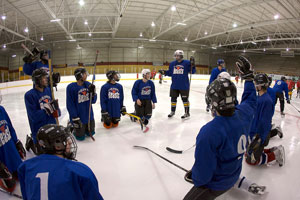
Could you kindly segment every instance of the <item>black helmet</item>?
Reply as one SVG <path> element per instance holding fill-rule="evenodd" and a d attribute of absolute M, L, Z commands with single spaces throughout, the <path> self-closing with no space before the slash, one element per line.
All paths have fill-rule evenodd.
<path fill-rule="evenodd" d="M 55 154 L 62 155 L 66 158 L 71 159 L 75 159 L 77 151 L 77 146 L 74 138 L 70 132 L 69 128 L 66 128 L 62 126 L 54 124 L 47 124 L 42 127 L 38 130 L 37 137 L 38 142 L 42 150 L 42 153 L 49 154 Z"/>
<path fill-rule="evenodd" d="M 217 79 L 214 81 L 207 87 L 206 94 L 207 101 L 211 104 L 213 109 L 218 111 L 219 112 L 225 111 L 230 109 L 234 109 L 235 107 L 237 90 L 235 85 L 230 80 L 223 78 L 219 78 L 221 79 Z"/>
<path fill-rule="evenodd" d="M 84 73 L 87 73 L 88 76 L 88 73 L 86 69 L 84 68 L 77 68 L 74 72 L 74 73 L 76 80 L 80 80 L 83 76 Z"/>
<path fill-rule="evenodd" d="M 285 76 L 282 76 L 281 79 L 282 81 L 286 81 L 287 80 Z"/>
<path fill-rule="evenodd" d="M 265 74 L 257 74 L 254 78 L 254 82 L 256 86 L 261 86 L 265 88 L 269 87 L 270 83 L 269 77 Z"/>
<path fill-rule="evenodd" d="M 34 70 L 32 74 L 32 80 L 34 84 L 35 85 L 36 85 L 41 88 L 45 87 L 41 85 L 41 81 L 44 76 L 48 76 L 48 74 L 45 69 L 41 68 Z"/>
<path fill-rule="evenodd" d="M 109 81 L 114 80 L 115 81 L 119 81 L 121 76 L 120 75 L 117 71 L 111 70 L 112 71 L 108 71 L 106 74 L 107 77 Z M 113 78 L 116 76 L 114 75 L 117 75 L 117 79 Z"/>

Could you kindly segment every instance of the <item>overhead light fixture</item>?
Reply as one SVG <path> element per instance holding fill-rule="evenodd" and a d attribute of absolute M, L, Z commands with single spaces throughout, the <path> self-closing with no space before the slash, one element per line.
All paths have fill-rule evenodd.
<path fill-rule="evenodd" d="M 151 26 L 154 27 L 155 27 L 155 24 L 152 20 Z"/>
<path fill-rule="evenodd" d="M 86 19 L 84 22 L 85 25 L 88 25 L 88 21 Z"/>
<path fill-rule="evenodd" d="M 197 51 L 193 50 L 192 53 L 195 53 Z"/>
<path fill-rule="evenodd" d="M 244 48 L 243 52 L 246 53 L 246 50 Z"/>
<path fill-rule="evenodd" d="M 145 48 L 142 46 L 137 47 L 140 49 Z"/>
<path fill-rule="evenodd" d="M 274 19 L 276 20 L 279 19 L 280 15 L 279 17 L 279 14 L 275 14 L 277 15 L 274 15 Z"/>
<path fill-rule="evenodd" d="M 267 41 L 270 41 L 270 37 L 267 37 Z"/>
<path fill-rule="evenodd" d="M 252 41 L 251 43 L 255 45 L 258 44 L 256 42 Z"/>
<path fill-rule="evenodd" d="M 143 37 L 142 31 L 139 36 L 142 37 Z"/>
<path fill-rule="evenodd" d="M 2 20 L 6 20 L 6 15 L 4 14 L 1 16 Z"/>
<path fill-rule="evenodd" d="M 266 50 L 264 47 L 263 51 L 265 52 Z"/>
<path fill-rule="evenodd" d="M 236 28 L 237 27 L 237 23 L 234 22 L 232 26 L 234 27 L 232 28 Z"/>
<path fill-rule="evenodd" d="M 76 40 L 75 39 L 71 39 L 68 41 L 72 42 L 76 42 Z"/>
<path fill-rule="evenodd" d="M 286 48 L 286 51 L 289 51 L 289 48 Z"/>
<path fill-rule="evenodd" d="M 24 32 L 28 33 L 29 31 L 28 27 L 27 26 L 24 30 Z"/>
<path fill-rule="evenodd" d="M 15 58 L 16 57 L 15 53 L 13 56 L 12 54 L 12 58 Z"/>
<path fill-rule="evenodd" d="M 212 46 L 212 49 L 216 49 L 218 48 L 214 46 L 213 48 Z"/>
<path fill-rule="evenodd" d="M 55 19 L 50 20 L 50 22 L 58 22 L 62 20 L 57 18 Z"/>
<path fill-rule="evenodd" d="M 79 3 L 80 6 L 82 6 L 86 3 L 82 0 L 80 0 Z"/>
<path fill-rule="evenodd" d="M 177 6 L 173 5 L 172 4 L 171 11 L 176 11 L 176 7 Z"/>
<path fill-rule="evenodd" d="M 91 37 L 92 35 L 92 33 L 88 33 L 88 36 Z"/>
<path fill-rule="evenodd" d="M 76 49 L 78 50 L 82 49 L 82 48 L 78 43 Z"/>
<path fill-rule="evenodd" d="M 184 41 L 188 41 L 188 39 L 189 38 L 185 37 Z"/>
<path fill-rule="evenodd" d="M 243 41 L 241 39 L 240 44 L 243 44 Z"/>
<path fill-rule="evenodd" d="M 177 22 L 177 26 L 178 25 L 186 26 L 188 24 L 181 22 Z"/>
<path fill-rule="evenodd" d="M 206 30 L 204 34 L 207 35 L 208 33 Z"/>
<path fill-rule="evenodd" d="M 156 39 L 149 39 L 150 42 L 156 42 Z"/>
<path fill-rule="evenodd" d="M 221 47 L 222 46 L 220 42 L 219 47 Z"/>
<path fill-rule="evenodd" d="M 42 35 L 40 39 L 42 42 L 44 39 Z"/>
<path fill-rule="evenodd" d="M 3 46 L 4 50 L 6 48 L 6 44 L 4 44 Z"/>

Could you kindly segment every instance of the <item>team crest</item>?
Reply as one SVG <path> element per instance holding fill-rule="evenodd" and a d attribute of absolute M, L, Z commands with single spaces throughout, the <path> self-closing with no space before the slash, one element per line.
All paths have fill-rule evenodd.
<path fill-rule="evenodd" d="M 40 107 L 42 109 L 44 109 L 44 104 L 49 103 L 51 101 L 51 97 L 48 95 L 46 95 L 44 96 L 39 99 Z"/>
<path fill-rule="evenodd" d="M 151 93 L 151 86 L 145 86 L 147 87 L 143 87 L 141 93 L 141 95 L 150 95 Z"/>
<path fill-rule="evenodd" d="M 115 88 L 110 88 L 108 91 L 108 98 L 111 99 L 119 99 L 120 97 L 119 89 Z"/>
<path fill-rule="evenodd" d="M 7 122 L 6 120 L 1 120 L 0 123 L 0 147 L 4 145 L 11 139 L 11 135 L 8 127 Z"/>
<path fill-rule="evenodd" d="M 184 72 L 184 66 L 182 65 L 177 65 L 174 67 L 173 74 L 183 74 Z"/>
<path fill-rule="evenodd" d="M 89 94 L 87 90 L 87 88 L 83 88 L 79 90 L 78 93 L 78 103 L 82 103 L 88 101 L 89 101 Z"/>

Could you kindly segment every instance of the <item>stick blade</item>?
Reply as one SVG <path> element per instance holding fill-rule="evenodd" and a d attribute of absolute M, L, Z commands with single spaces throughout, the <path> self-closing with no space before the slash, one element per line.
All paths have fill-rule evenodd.
<path fill-rule="evenodd" d="M 136 145 L 132 146 L 135 148 L 142 149 L 146 149 L 147 151 L 148 148 L 142 146 Z"/>
<path fill-rule="evenodd" d="M 170 152 L 178 154 L 182 154 L 184 152 L 181 150 L 175 150 L 169 147 L 166 147 L 166 150 Z"/>

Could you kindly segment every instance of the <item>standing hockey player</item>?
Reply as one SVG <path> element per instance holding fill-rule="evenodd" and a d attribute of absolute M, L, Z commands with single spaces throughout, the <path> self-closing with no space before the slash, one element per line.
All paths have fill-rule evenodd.
<path fill-rule="evenodd" d="M 16 181 L 18 177 L 17 174 L 17 170 L 22 161 L 21 159 L 25 159 L 26 155 L 26 152 L 20 140 L 18 140 L 17 136 L 9 117 L 4 107 L 0 106 L 0 187 L 10 193 L 14 191 L 16 185 Z"/>
<path fill-rule="evenodd" d="M 299 97 L 300 99 L 300 93 L 299 95 L 300 91 L 300 78 L 299 76 L 297 83 L 297 97 Z"/>
<path fill-rule="evenodd" d="M 284 110 L 284 96 L 283 92 L 285 92 L 285 97 L 288 104 L 290 104 L 290 102 L 288 92 L 288 86 L 286 82 L 286 78 L 283 76 L 282 75 L 281 80 L 276 81 L 275 86 L 274 85 L 273 89 L 276 93 L 276 100 L 275 104 L 277 104 L 277 103 L 278 98 L 280 102 L 280 107 L 281 115 L 283 116 L 285 115 Z"/>
<path fill-rule="evenodd" d="M 118 72 L 114 71 L 110 71 L 106 73 L 107 79 L 108 77 L 108 82 L 101 87 L 100 94 L 100 101 L 102 117 L 101 121 L 103 122 L 103 126 L 108 129 L 112 127 L 117 127 L 119 123 L 121 115 L 126 115 L 123 113 L 126 113 L 126 108 L 123 104 L 124 99 L 123 88 L 121 84 L 117 83 L 120 79 L 120 75 Z"/>
<path fill-rule="evenodd" d="M 195 162 L 192 169 L 185 176 L 186 181 L 193 182 L 194 186 L 187 194 L 183 200 L 214 199 L 232 188 L 238 180 L 240 176 L 247 138 L 256 107 L 256 93 L 253 81 L 253 73 L 250 62 L 245 58 L 240 56 L 238 60 L 237 65 L 242 76 L 245 80 L 244 92 L 242 98 L 241 104 L 236 105 L 236 86 L 230 80 L 223 78 L 217 79 L 210 84 L 206 91 L 208 100 L 212 107 L 212 114 L 215 118 L 202 127 L 196 139 Z"/>
<path fill-rule="evenodd" d="M 294 79 L 290 79 L 288 83 L 288 88 L 289 94 L 288 92 L 289 96 L 289 99 L 292 100 L 292 93 L 295 87 L 295 84 Z"/>
<path fill-rule="evenodd" d="M 32 75 L 32 79 L 34 86 L 32 89 L 25 93 L 25 102 L 27 113 L 28 118 L 32 134 L 32 138 L 27 136 L 26 143 L 26 150 L 32 149 L 32 150 L 36 155 L 39 149 L 39 145 L 37 145 L 36 134 L 40 127 L 47 124 L 55 124 L 56 122 L 55 118 L 59 117 L 59 111 L 58 100 L 52 100 L 50 87 L 49 89 L 48 84 L 48 73 L 43 69 L 36 69 Z"/>
<path fill-rule="evenodd" d="M 155 109 L 155 103 L 157 103 L 157 101 L 155 91 L 155 87 L 154 83 L 150 80 L 150 70 L 148 69 L 143 69 L 141 73 L 142 73 L 143 79 L 142 79 L 135 81 L 134 85 L 132 89 L 132 96 L 133 100 L 135 103 L 135 114 L 141 118 L 144 125 L 147 125 L 152 115 L 152 109 Z M 131 118 L 134 122 L 136 120 L 131 117 Z"/>
<path fill-rule="evenodd" d="M 151 75 L 150 80 L 151 78 L 154 82 L 156 74 L 156 72 L 154 68 L 151 72 Z"/>
<path fill-rule="evenodd" d="M 62 200 L 71 199 L 94 200 L 102 200 L 103 198 L 99 192 L 97 179 L 91 169 L 82 163 L 73 161 L 76 157 L 77 147 L 75 139 L 71 134 L 68 128 L 54 124 L 49 124 L 40 128 L 37 135 L 37 139 L 42 151 L 42 154 L 38 156 L 25 161 L 19 167 L 18 172 L 23 200 L 38 199 L 50 199 Z"/>
<path fill-rule="evenodd" d="M 270 137 L 272 137 L 278 134 L 278 130 L 276 129 L 271 130 L 272 117 L 274 112 L 273 109 L 274 109 L 273 102 L 270 96 L 267 92 L 267 89 L 269 85 L 269 80 L 267 74 L 257 74 L 254 79 L 256 89 L 258 93 L 257 107 L 254 118 L 252 124 L 250 134 L 250 143 L 247 148 L 246 157 L 246 162 L 251 165 L 263 165 L 275 161 L 279 162 L 279 166 L 283 166 L 285 158 L 284 147 L 281 145 L 277 147 L 274 147 L 270 149 L 263 149 L 268 145 Z"/>
<path fill-rule="evenodd" d="M 84 140 L 85 136 L 89 136 L 88 124 L 89 116 L 90 94 L 92 94 L 92 104 L 95 104 L 97 100 L 97 95 L 95 91 L 95 85 L 87 81 L 88 73 L 85 68 L 77 68 L 74 72 L 75 77 L 78 82 L 71 83 L 67 86 L 66 97 L 67 110 L 68 110 L 70 118 L 70 122 L 72 123 L 74 128 L 73 133 L 77 140 Z M 90 123 L 91 127 L 91 135 L 95 135 L 95 122 L 94 118 L 93 109 L 91 109 Z"/>
<path fill-rule="evenodd" d="M 195 65 L 191 70 L 191 64 L 189 60 L 185 60 L 183 59 L 184 53 L 182 50 L 176 50 L 174 54 L 174 56 L 176 60 L 170 63 L 169 68 L 169 70 L 160 70 L 161 75 L 171 76 L 172 78 L 172 82 L 170 90 L 171 104 L 171 113 L 167 116 L 170 118 L 174 116 L 175 115 L 177 100 L 177 98 L 180 94 L 184 105 L 185 113 L 181 118 L 184 119 L 190 117 L 190 106 L 188 98 L 189 96 L 189 86 L 190 88 L 188 73 L 194 73 L 196 72 Z"/>
<path fill-rule="evenodd" d="M 217 80 L 217 78 L 220 73 L 225 71 L 226 73 L 225 65 L 225 61 L 222 59 L 218 59 L 217 64 L 218 66 L 212 70 L 211 75 L 209 81 L 209 86 L 216 78 Z M 209 112 L 210 108 L 210 104 L 206 101 L 207 106 L 206 111 Z"/>

